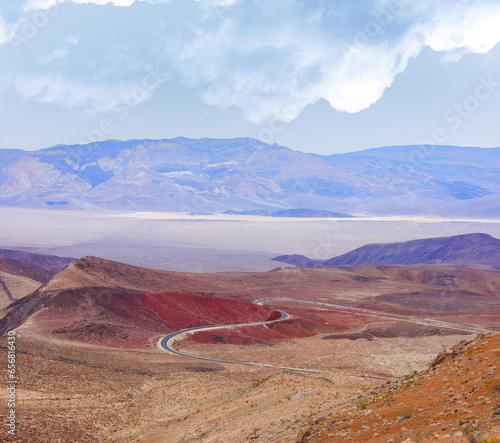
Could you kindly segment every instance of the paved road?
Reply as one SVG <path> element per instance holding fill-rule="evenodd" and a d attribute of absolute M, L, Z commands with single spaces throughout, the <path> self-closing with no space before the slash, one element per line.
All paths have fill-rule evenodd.
<path fill-rule="evenodd" d="M 226 324 L 214 326 L 205 326 L 189 328 L 174 332 L 166 336 L 159 340 L 158 345 L 159 349 L 178 355 L 182 356 L 211 362 L 224 363 L 238 364 L 250 366 L 257 366 L 271 368 L 282 369 L 291 371 L 315 373 L 319 373 L 319 371 L 297 368 L 285 367 L 249 362 L 229 361 L 223 360 L 190 355 L 178 351 L 173 348 L 174 342 L 183 339 L 186 335 L 198 331 L 205 330 L 213 330 L 230 327 L 254 326 L 259 325 L 265 325 L 285 320 L 290 317 L 285 311 L 278 311 L 282 316 L 278 319 L 261 322 L 251 322 L 232 324 Z"/>
<path fill-rule="evenodd" d="M 253 302 L 256 304 L 263 304 L 270 301 L 286 301 L 312 303 L 324 305 L 335 308 L 335 309 L 350 310 L 367 313 L 373 315 L 386 316 L 410 321 L 420 323 L 435 325 L 441 327 L 455 329 L 470 332 L 485 333 L 485 334 L 497 332 L 499 331 L 495 331 L 446 322 L 435 320 L 403 315 L 399 314 L 385 312 L 336 304 L 335 303 L 313 300 L 284 298 L 266 298 L 268 299 L 263 299 Z"/>
<path fill-rule="evenodd" d="M 181 356 L 207 361 L 221 363 L 225 363 L 281 369 L 292 371 L 314 373 L 319 373 L 320 371 L 306 369 L 276 366 L 250 362 L 230 361 L 223 360 L 190 355 L 178 351 L 173 348 L 175 342 L 185 338 L 189 334 L 199 331 L 205 330 L 214 330 L 223 328 L 248 326 L 265 325 L 285 320 L 290 317 L 285 311 L 279 311 L 282 316 L 278 319 L 261 322 L 251 322 L 232 324 L 225 324 L 213 326 L 205 326 L 189 328 L 174 332 L 160 339 L 157 345 L 159 349 Z M 254 304 L 263 304 L 271 301 L 286 301 L 310 303 L 324 305 L 335 309 L 350 310 L 381 316 L 396 318 L 419 323 L 430 324 L 446 328 L 450 328 L 469 332 L 486 333 L 499 332 L 484 329 L 434 320 L 415 317 L 367 309 L 348 306 L 327 302 L 314 300 L 283 298 L 268 298 L 255 301 Z M 346 375 L 354 375 L 363 377 L 382 378 L 388 378 L 359 373 L 350 373 Z"/>

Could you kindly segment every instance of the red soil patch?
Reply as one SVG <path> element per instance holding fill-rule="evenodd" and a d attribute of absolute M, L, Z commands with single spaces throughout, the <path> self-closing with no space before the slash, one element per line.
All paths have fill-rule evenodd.
<path fill-rule="evenodd" d="M 245 302 L 225 299 L 206 297 L 187 292 L 185 293 L 169 293 L 140 295 L 141 301 L 167 323 L 172 330 L 178 330 L 192 327 L 208 325 L 272 320 L 280 317 L 279 313 L 270 308 Z"/>
<path fill-rule="evenodd" d="M 140 347 L 151 347 L 156 344 L 151 341 L 152 337 L 178 330 L 197 326 L 272 320 L 281 317 L 279 313 L 271 308 L 246 302 L 201 296 L 188 292 L 171 292 L 155 294 L 144 294 L 99 288 L 82 288 L 84 289 L 63 291 L 52 296 L 41 311 L 31 317 L 29 328 L 35 328 L 60 338 L 113 347 L 129 348 Z"/>

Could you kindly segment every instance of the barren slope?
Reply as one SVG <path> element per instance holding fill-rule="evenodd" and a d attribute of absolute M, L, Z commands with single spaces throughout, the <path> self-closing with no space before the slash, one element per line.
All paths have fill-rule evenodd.
<path fill-rule="evenodd" d="M 367 442 L 434 442 L 447 441 L 459 443 L 497 441 L 500 436 L 500 356 L 499 352 L 500 336 L 496 334 L 485 337 L 476 342 L 463 342 L 439 355 L 432 367 L 425 371 L 409 375 L 393 383 L 389 383 L 364 395 L 342 408 L 338 408 L 328 417 L 318 417 L 315 424 L 306 431 L 301 442 L 340 442 L 344 441 Z"/>
<path fill-rule="evenodd" d="M 20 328 L 31 336 L 50 335 L 55 338 L 114 347 L 133 348 L 141 348 L 154 347 L 159 336 L 178 330 L 198 326 L 253 321 L 262 321 L 279 317 L 278 313 L 269 308 L 244 302 L 205 297 L 186 292 L 179 293 L 175 292 L 154 294 L 141 294 L 120 290 L 109 290 L 94 287 L 81 290 L 65 290 L 54 295 L 44 304 L 44 308 L 29 318 L 29 326 Z"/>

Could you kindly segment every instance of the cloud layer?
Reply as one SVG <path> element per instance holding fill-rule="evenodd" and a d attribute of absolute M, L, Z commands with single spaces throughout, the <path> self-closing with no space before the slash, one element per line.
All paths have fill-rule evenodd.
<path fill-rule="evenodd" d="M 110 69 L 109 64 L 91 60 L 75 79 L 70 63 L 65 65 L 62 60 L 82 55 L 71 42 L 76 41 L 89 48 L 92 44 L 82 31 L 78 39 L 67 35 L 61 37 L 68 42 L 37 58 L 43 69 L 26 72 L 16 80 L 16 88 L 26 99 L 72 107 L 80 106 L 95 110 L 108 111 L 119 90 L 138 82 L 153 64 L 159 64 L 172 73 L 172 80 L 195 89 L 206 103 L 222 108 L 237 107 L 254 123 L 270 118 L 291 122 L 309 105 L 325 98 L 336 110 L 352 113 L 362 111 L 378 101 L 397 75 L 405 70 L 410 59 L 417 56 L 425 46 L 445 53 L 448 60 L 456 60 L 468 53 L 488 53 L 500 40 L 500 3 L 493 0 L 450 1 L 368 0 L 361 2 L 317 0 L 311 1 L 278 0 L 274 1 L 252 0 L 28 0 L 22 5 L 25 15 L 7 22 L 0 17 L 0 44 L 22 37 L 22 25 L 31 14 L 60 6 L 76 8 L 84 4 L 121 6 L 132 14 L 144 13 L 137 7 L 163 8 L 153 24 L 137 15 L 136 28 L 144 30 L 144 41 L 140 44 L 132 43 L 123 50 L 134 59 L 137 51 L 138 60 L 145 66 L 132 69 L 128 57 L 119 57 L 117 69 Z M 114 27 L 107 32 L 100 29 L 99 52 L 120 40 L 127 35 L 127 28 Z M 154 38 L 148 41 L 148 30 L 155 26 Z M 109 86 L 112 82 L 116 91 L 110 94 Z"/>
<path fill-rule="evenodd" d="M 345 4 L 338 12 L 336 3 L 316 1 L 313 8 L 300 3 L 281 2 L 282 7 L 258 2 L 239 2 L 230 13 L 219 14 L 220 20 L 215 29 L 199 29 L 193 38 L 180 47 L 173 48 L 169 54 L 190 86 L 203 87 L 202 98 L 208 103 L 222 107 L 233 106 L 241 108 L 249 119 L 256 122 L 271 117 L 287 121 L 296 118 L 306 105 L 323 98 L 335 109 L 352 113 L 359 112 L 378 101 L 397 75 L 405 69 L 409 60 L 419 54 L 423 47 L 428 46 L 434 50 L 452 52 L 461 56 L 467 52 L 486 53 L 500 41 L 500 4 L 491 1 L 449 2 L 423 2 L 395 1 L 364 2 L 368 7 L 361 13 L 357 10 L 358 6 Z M 254 7 L 249 9 L 259 20 L 248 19 L 249 4 Z"/>

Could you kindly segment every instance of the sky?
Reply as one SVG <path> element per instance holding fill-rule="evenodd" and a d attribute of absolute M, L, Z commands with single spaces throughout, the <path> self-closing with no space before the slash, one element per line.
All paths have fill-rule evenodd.
<path fill-rule="evenodd" d="M 492 0 L 281 0 L 1 0 L 0 5 L 0 148 L 38 149 L 59 144 L 87 143 L 108 139 L 160 139 L 180 136 L 196 138 L 252 137 L 306 152 L 330 154 L 384 146 L 422 144 L 499 147 L 500 139 L 500 1 Z"/>

